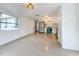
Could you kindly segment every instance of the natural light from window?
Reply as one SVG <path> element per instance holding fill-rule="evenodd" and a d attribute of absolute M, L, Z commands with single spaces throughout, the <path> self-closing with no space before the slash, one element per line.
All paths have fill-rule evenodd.
<path fill-rule="evenodd" d="M 0 30 L 18 30 L 19 22 L 18 18 L 10 15 L 4 14 L 0 14 Z"/>

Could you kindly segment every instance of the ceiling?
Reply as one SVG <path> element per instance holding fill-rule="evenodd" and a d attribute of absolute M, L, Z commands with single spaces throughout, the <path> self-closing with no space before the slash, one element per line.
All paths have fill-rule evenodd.
<path fill-rule="evenodd" d="M 0 9 L 5 11 L 8 12 L 15 14 L 19 16 L 26 17 L 33 19 L 35 19 L 39 17 L 42 17 L 46 15 L 53 16 L 55 12 L 61 5 L 60 3 L 34 3 L 34 9 L 32 10 L 27 9 L 27 7 L 25 7 L 23 3 L 0 3 Z M 39 16 L 36 16 L 37 15 Z"/>

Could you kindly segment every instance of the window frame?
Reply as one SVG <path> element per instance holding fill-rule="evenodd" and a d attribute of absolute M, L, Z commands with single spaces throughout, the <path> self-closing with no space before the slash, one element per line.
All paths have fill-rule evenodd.
<path fill-rule="evenodd" d="M 19 24 L 20 22 L 18 17 L 11 15 L 9 16 L 13 16 L 10 18 L 14 17 L 16 22 L 17 21 L 19 21 L 14 23 L 10 22 L 7 22 L 8 19 L 7 18 L 3 18 L 7 21 L 5 22 L 1 22 L 2 19 L 0 17 L 0 31 L 17 31 L 19 28 Z M 13 27 L 17 29 L 5 30 L 1 30 L 1 23 L 6 23 L 6 26 L 8 26 L 8 24 L 16 24 L 14 25 L 18 24 L 17 27 Z M 9 15 L 10 14 L 2 13 L 1 14 Z"/>

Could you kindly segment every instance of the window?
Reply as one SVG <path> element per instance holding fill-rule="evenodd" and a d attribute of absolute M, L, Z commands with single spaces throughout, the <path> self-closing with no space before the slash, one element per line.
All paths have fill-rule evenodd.
<path fill-rule="evenodd" d="M 4 14 L 0 14 L 0 30 L 18 30 L 19 22 L 18 18 L 10 15 Z"/>

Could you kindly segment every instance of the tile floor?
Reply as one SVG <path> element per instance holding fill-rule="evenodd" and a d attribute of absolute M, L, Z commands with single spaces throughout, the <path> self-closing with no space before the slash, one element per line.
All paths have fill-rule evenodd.
<path fill-rule="evenodd" d="M 79 52 L 70 50 L 62 49 L 60 45 L 55 36 L 56 35 L 50 35 L 35 33 L 37 34 L 33 33 L 35 34 L 32 34 L 28 36 L 22 38 L 9 43 L 4 45 L 0 46 L 0 56 L 78 56 L 79 54 Z"/>

